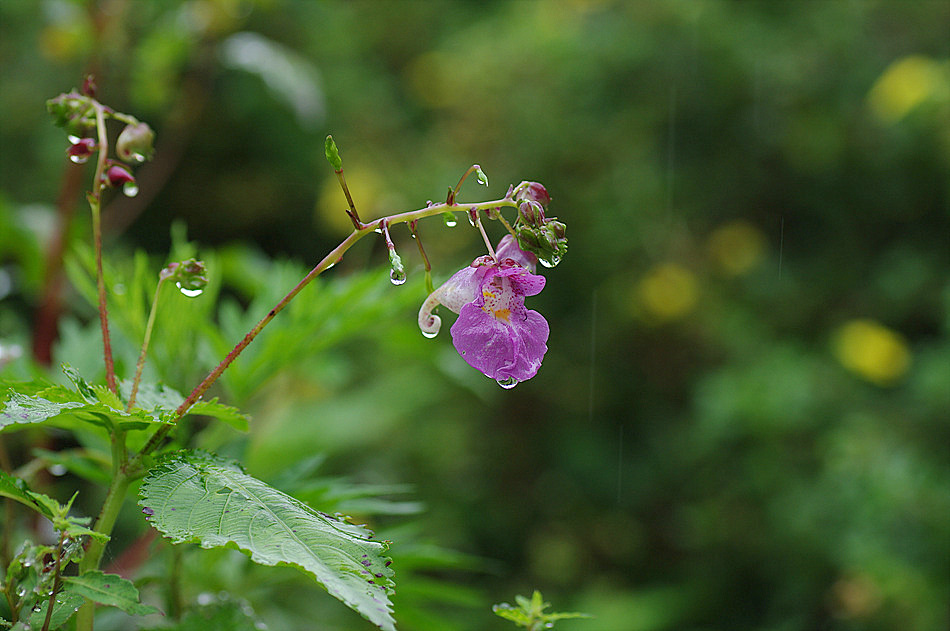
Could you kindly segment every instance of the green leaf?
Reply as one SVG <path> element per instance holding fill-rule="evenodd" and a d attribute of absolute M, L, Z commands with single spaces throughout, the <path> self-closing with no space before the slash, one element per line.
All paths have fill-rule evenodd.
<path fill-rule="evenodd" d="M 150 413 L 154 418 L 163 422 L 173 422 L 176 409 L 184 402 L 184 397 L 174 389 L 161 383 L 154 383 L 142 382 L 139 387 L 136 397 L 135 408 L 139 408 Z M 202 415 L 215 418 L 241 431 L 248 432 L 249 418 L 234 407 L 219 403 L 217 397 L 207 401 L 198 401 L 187 411 L 185 415 Z M 131 391 L 131 381 L 121 381 L 120 390 L 126 401 Z"/>
<path fill-rule="evenodd" d="M 127 430 L 145 428 L 158 421 L 141 410 L 127 413 L 100 402 L 90 403 L 75 400 L 57 401 L 37 395 L 30 397 L 13 392 L 0 415 L 0 430 L 13 426 L 30 424 L 47 423 L 68 428 L 74 427 L 76 420 L 90 423 L 110 428 L 114 427 Z M 55 386 L 41 392 L 42 395 L 52 394 L 58 399 L 71 397 L 67 393 L 71 393 L 72 397 L 84 398 L 61 386 Z"/>
<path fill-rule="evenodd" d="M 79 576 L 68 576 L 62 577 L 63 582 L 69 586 L 70 591 L 101 604 L 116 607 L 132 615 L 146 615 L 160 612 L 157 608 L 142 604 L 139 600 L 139 594 L 132 582 L 115 574 L 107 574 L 99 570 L 90 570 Z"/>
<path fill-rule="evenodd" d="M 55 503 L 55 501 L 48 497 L 30 490 L 25 481 L 14 477 L 1 470 L 0 471 L 0 496 L 11 498 L 24 504 L 48 518 L 52 520 L 56 511 L 51 511 L 48 502 L 39 500 L 40 496 L 51 502 Z"/>
<path fill-rule="evenodd" d="M 197 414 L 215 418 L 229 425 L 242 432 L 247 432 L 249 428 L 249 418 L 240 412 L 237 408 L 220 403 L 216 398 L 207 401 L 198 401 L 188 410 L 187 415 Z"/>
<path fill-rule="evenodd" d="M 245 601 L 235 599 L 226 593 L 215 597 L 216 601 L 205 605 L 200 605 L 188 611 L 176 625 L 170 627 L 162 626 L 148 631 L 255 631 L 266 627 L 250 613 L 250 608 Z"/>
<path fill-rule="evenodd" d="M 286 565 L 299 568 L 310 574 L 334 596 L 384 630 L 395 631 L 390 595 L 393 584 L 389 560 L 383 556 L 388 544 L 370 540 L 373 534 L 363 527 L 347 523 L 341 518 L 317 511 L 288 495 L 244 473 L 237 463 L 208 453 L 182 451 L 171 455 L 147 473 L 140 490 L 140 504 L 154 527 L 176 543 L 195 541 L 205 548 L 235 547 L 262 565 Z"/>
<path fill-rule="evenodd" d="M 84 602 L 84 597 L 79 593 L 69 590 L 64 590 L 55 597 L 53 611 L 50 621 L 50 629 L 57 629 L 61 628 Z M 49 603 L 49 598 L 44 598 L 40 609 L 31 613 L 29 620 L 30 625 L 34 629 L 40 629 L 44 624 Z"/>

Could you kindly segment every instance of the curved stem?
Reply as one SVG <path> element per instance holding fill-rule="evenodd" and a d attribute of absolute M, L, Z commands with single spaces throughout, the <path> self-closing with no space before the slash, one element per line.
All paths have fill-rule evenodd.
<path fill-rule="evenodd" d="M 383 222 L 388 225 L 413 222 L 431 216 L 439 215 L 451 209 L 451 204 L 437 204 L 420 209 L 392 215 L 364 224 L 362 228 L 356 229 L 328 254 L 283 298 L 264 316 L 188 396 L 177 409 L 175 413 L 176 420 L 181 418 L 196 401 L 204 394 L 226 369 L 254 339 L 273 318 L 302 290 L 315 278 L 342 258 L 343 254 L 359 240 L 374 231 L 374 227 Z M 169 424 L 158 429 L 130 464 L 137 467 L 140 457 L 155 451 L 175 426 Z M 475 211 L 499 207 L 516 207 L 516 202 L 508 197 L 507 198 L 465 205 Z"/>

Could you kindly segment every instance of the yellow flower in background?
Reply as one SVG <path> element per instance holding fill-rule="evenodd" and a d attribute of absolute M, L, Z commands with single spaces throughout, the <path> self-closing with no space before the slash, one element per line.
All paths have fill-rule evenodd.
<path fill-rule="evenodd" d="M 636 304 L 647 321 L 662 322 L 678 319 L 692 311 L 698 301 L 698 290 L 696 278 L 691 271 L 675 263 L 662 263 L 651 268 L 636 286 L 635 293 Z"/>
<path fill-rule="evenodd" d="M 839 362 L 847 369 L 858 376 L 877 385 L 884 386 L 892 385 L 906 373 L 911 363 L 911 355 L 906 341 L 903 336 L 873 320 L 865 319 L 855 319 L 846 323 L 838 329 L 833 338 L 833 351 Z"/>
<path fill-rule="evenodd" d="M 730 276 L 737 276 L 748 272 L 761 262 L 765 254 L 766 238 L 763 232 L 745 220 L 737 220 L 725 224 L 714 230 L 710 235 L 707 242 L 707 248 L 713 263 L 720 271 Z"/>
<path fill-rule="evenodd" d="M 899 120 L 916 107 L 936 94 L 945 93 L 950 85 L 948 74 L 938 62 L 923 56 L 907 56 L 891 64 L 879 78 L 869 92 L 868 99 L 872 111 L 883 121 L 893 123 Z"/>

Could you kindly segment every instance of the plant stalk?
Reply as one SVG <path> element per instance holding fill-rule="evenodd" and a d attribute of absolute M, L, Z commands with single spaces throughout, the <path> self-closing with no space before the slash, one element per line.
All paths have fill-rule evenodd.
<path fill-rule="evenodd" d="M 94 178 L 93 190 L 87 197 L 92 213 L 97 278 L 98 306 L 103 342 L 103 351 L 107 384 L 112 393 L 118 394 L 108 321 L 106 302 L 106 293 L 103 273 L 102 258 L 101 197 L 103 186 L 102 180 L 108 152 L 107 138 L 103 107 L 97 102 L 93 101 L 96 116 L 99 147 L 97 157 L 97 166 Z"/>
<path fill-rule="evenodd" d="M 140 383 L 150 339 L 155 321 L 160 293 L 165 278 L 160 278 L 158 282 L 148 318 L 141 351 L 137 362 L 135 375 L 132 384 L 126 411 L 128 412 L 133 408 Z"/>

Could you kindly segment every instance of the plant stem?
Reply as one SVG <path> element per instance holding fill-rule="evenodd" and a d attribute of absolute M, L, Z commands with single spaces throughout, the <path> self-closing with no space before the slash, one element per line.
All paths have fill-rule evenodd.
<path fill-rule="evenodd" d="M 148 318 L 141 351 L 137 362 L 135 375 L 132 384 L 126 411 L 130 411 L 134 405 L 143 370 L 147 352 L 155 320 L 160 293 L 165 278 L 160 278 L 158 282 Z"/>
<path fill-rule="evenodd" d="M 475 217 L 476 217 L 475 221 L 477 226 L 486 245 L 489 253 L 492 259 L 496 259 L 496 254 L 487 235 L 480 219 L 476 213 Z"/>
<path fill-rule="evenodd" d="M 453 205 L 447 204 L 438 204 L 424 208 L 388 216 L 365 224 L 360 229 L 356 229 L 328 254 L 283 298 L 264 316 L 190 394 L 177 409 L 175 413 L 176 420 L 181 418 L 196 401 L 204 394 L 226 369 L 254 339 L 273 318 L 302 290 L 315 278 L 342 258 L 343 254 L 359 240 L 374 231 L 374 227 L 383 222 L 388 225 L 413 222 L 424 218 L 441 214 L 452 209 Z M 137 466 L 138 458 L 155 450 L 175 426 L 170 424 L 159 428 L 142 449 L 132 464 Z M 508 198 L 465 205 L 475 211 L 498 207 L 516 207 L 516 202 Z"/>
<path fill-rule="evenodd" d="M 108 317 L 106 303 L 106 295 L 102 263 L 101 195 L 103 188 L 102 178 L 107 158 L 108 150 L 107 138 L 103 107 L 97 102 L 93 101 L 96 116 L 99 148 L 97 159 L 97 166 L 94 178 L 93 191 L 87 197 L 92 213 L 96 266 L 97 274 L 98 306 L 103 342 L 103 350 L 107 384 L 112 393 L 118 394 L 108 323 Z"/>
<path fill-rule="evenodd" d="M 103 506 L 93 528 L 97 532 L 111 536 L 116 521 L 132 478 L 128 471 L 129 467 L 125 430 L 115 430 L 112 437 L 112 477 Z M 94 538 L 89 542 L 79 566 L 79 574 L 98 569 L 106 544 Z M 77 613 L 76 631 L 92 631 L 95 604 L 87 599 Z"/>
<path fill-rule="evenodd" d="M 66 537 L 66 533 L 64 529 L 61 533 L 56 553 L 53 587 L 51 591 L 48 603 L 47 611 L 42 629 L 42 631 L 48 631 L 51 620 L 56 594 L 60 586 L 60 578 L 64 541 Z"/>

